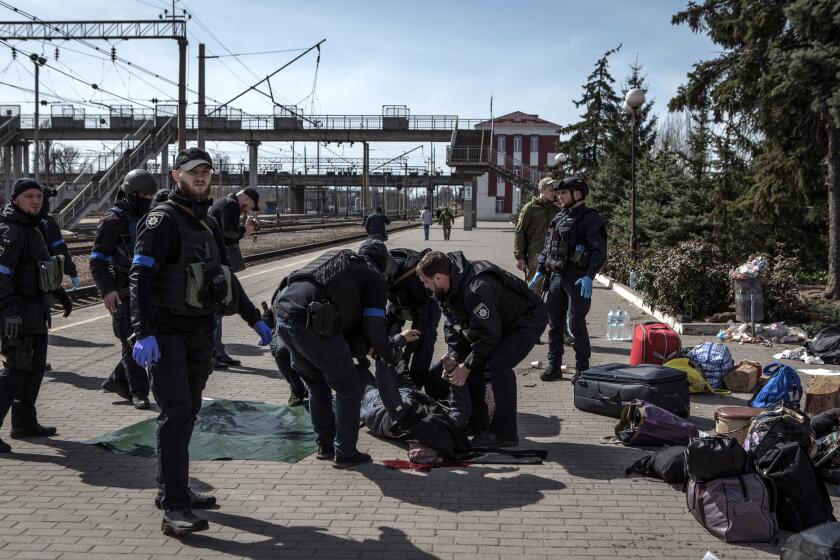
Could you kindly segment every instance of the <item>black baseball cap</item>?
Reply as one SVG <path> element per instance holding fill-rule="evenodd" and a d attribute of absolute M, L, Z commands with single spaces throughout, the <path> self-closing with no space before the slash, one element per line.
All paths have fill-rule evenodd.
<path fill-rule="evenodd" d="M 259 202 L 259 194 L 256 189 L 249 187 L 238 192 L 237 195 L 243 194 L 251 198 L 254 203 L 254 211 L 260 211 Z"/>
<path fill-rule="evenodd" d="M 210 155 L 207 152 L 196 147 L 181 150 L 176 157 L 173 169 L 188 171 L 200 165 L 205 164 L 214 169 L 212 159 Z"/>

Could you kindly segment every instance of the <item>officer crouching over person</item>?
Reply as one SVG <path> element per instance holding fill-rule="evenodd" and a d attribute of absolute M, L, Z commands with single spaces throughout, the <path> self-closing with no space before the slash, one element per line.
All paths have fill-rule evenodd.
<path fill-rule="evenodd" d="M 62 303 L 67 318 L 72 309 L 72 303 L 61 286 L 63 273 L 62 256 L 51 256 L 42 233 L 39 229 L 40 219 L 39 215 L 44 199 L 42 187 L 35 180 L 19 179 L 12 187 L 11 200 L 0 213 L 0 317 L 2 321 L 2 350 L 5 366 L 0 372 L 0 425 L 11 407 L 12 411 L 11 438 L 20 438 L 56 435 L 56 428 L 39 425 L 35 406 L 45 370 L 48 344 L 48 332 L 51 322 L 51 295 Z M 0 453 L 11 451 L 11 447 L 0 439 Z"/>
<path fill-rule="evenodd" d="M 104 305 L 112 317 L 113 332 L 122 345 L 121 358 L 109 377 L 102 385 L 103 390 L 114 393 L 131 402 L 136 409 L 149 409 L 149 379 L 146 370 L 135 362 L 132 356 L 133 344 L 129 340 L 133 334 L 129 301 L 129 274 L 133 259 L 138 222 L 148 213 L 158 186 L 154 176 L 146 170 L 136 169 L 127 173 L 119 192 L 117 201 L 99 222 L 89 262 L 90 270 L 96 286 L 102 296 Z"/>
<path fill-rule="evenodd" d="M 211 370 L 215 314 L 238 314 L 260 335 L 260 345 L 270 343 L 271 333 L 227 266 L 222 235 L 215 223 L 207 218 L 213 164 L 209 154 L 197 148 L 189 148 L 178 153 L 171 174 L 177 185 L 167 200 L 155 206 L 139 224 L 135 252 L 130 273 L 130 297 L 132 324 L 136 338 L 133 351 L 134 361 L 150 371 L 153 394 L 161 409 L 158 419 L 158 481 L 160 488 L 155 504 L 164 511 L 162 529 L 165 534 L 178 535 L 208 529 L 208 522 L 192 513 L 192 509 L 210 507 L 216 503 L 215 497 L 196 494 L 189 487 L 189 461 L 188 448 L 196 416 L 201 407 L 202 393 Z"/>
<path fill-rule="evenodd" d="M 538 341 L 548 321 L 546 306 L 520 279 L 489 261 L 468 261 L 461 252 L 444 253 L 436 251 L 425 254 L 417 266 L 417 273 L 425 286 L 434 294 L 446 319 L 444 330 L 450 356 L 458 362 L 445 368 L 445 377 L 454 386 L 468 385 L 472 408 L 469 428 L 483 433 L 473 438 L 472 444 L 477 447 L 509 447 L 518 445 L 517 410 L 517 389 L 514 367 L 524 359 Z M 489 376 L 496 404 L 495 412 L 490 422 L 485 401 L 485 376 L 478 373 L 483 366 Z"/>
<path fill-rule="evenodd" d="M 564 351 L 563 326 L 568 316 L 575 354 L 575 367 L 578 372 L 588 369 L 591 355 L 591 348 L 585 319 L 591 307 L 592 281 L 606 261 L 607 236 L 605 223 L 598 213 L 584 204 L 589 188 L 583 179 L 573 176 L 562 179 L 555 184 L 556 199 L 562 207 L 550 223 L 543 250 L 538 259 L 538 272 L 542 275 L 549 275 L 547 303 L 550 317 L 549 332 L 548 367 L 541 375 L 542 381 L 554 381 L 562 379 L 561 365 Z"/>
<path fill-rule="evenodd" d="M 367 240 L 360 248 L 361 255 L 348 250 L 334 250 L 328 251 L 285 279 L 274 303 L 277 334 L 290 353 L 292 366 L 309 388 L 309 408 L 318 444 L 317 459 L 332 460 L 337 469 L 371 461 L 370 455 L 358 451 L 357 446 L 363 386 L 353 362 L 355 341 L 361 339 L 365 350 L 371 347 L 377 358 L 377 384 L 386 383 L 388 388 L 381 386 L 383 397 L 395 396 L 397 403 L 390 401 L 385 405 L 392 412 L 401 405 L 393 367 L 397 359 L 386 329 L 386 275 L 392 274 L 393 264 L 384 243 L 378 240 Z"/>

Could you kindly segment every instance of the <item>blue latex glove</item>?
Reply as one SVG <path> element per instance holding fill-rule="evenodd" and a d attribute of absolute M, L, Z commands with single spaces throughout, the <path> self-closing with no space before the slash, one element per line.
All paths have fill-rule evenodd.
<path fill-rule="evenodd" d="M 529 288 L 532 288 L 543 274 L 541 271 L 537 270 L 537 271 L 534 276 L 530 283 L 528 285 Z"/>
<path fill-rule="evenodd" d="M 586 299 L 591 299 L 592 293 L 592 280 L 589 276 L 584 276 L 575 282 L 575 285 L 580 285 L 580 290 L 581 296 Z"/>
<path fill-rule="evenodd" d="M 79 277 L 75 276 L 74 275 L 71 279 L 72 289 L 75 290 L 79 288 L 81 284 L 81 281 Z"/>
<path fill-rule="evenodd" d="M 145 369 L 159 360 L 160 354 L 157 339 L 153 336 L 148 336 L 135 342 L 132 353 L 132 357 L 136 363 Z"/>
<path fill-rule="evenodd" d="M 257 345 L 263 346 L 267 345 L 271 342 L 272 336 L 272 331 L 267 325 L 264 321 L 261 320 L 254 324 L 253 328 L 256 333 L 260 336 L 260 340 Z"/>

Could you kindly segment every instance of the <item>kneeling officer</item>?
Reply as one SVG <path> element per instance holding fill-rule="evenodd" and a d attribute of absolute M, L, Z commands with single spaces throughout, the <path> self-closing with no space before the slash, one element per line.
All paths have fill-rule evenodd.
<path fill-rule="evenodd" d="M 168 199 L 153 208 L 138 227 L 136 249 L 130 273 L 130 299 L 132 324 L 136 338 L 132 357 L 141 366 L 150 370 L 153 393 L 161 409 L 158 419 L 158 482 L 161 489 L 155 504 L 166 510 L 161 527 L 165 534 L 180 535 L 209 528 L 207 521 L 194 515 L 191 508 L 209 507 L 215 504 L 215 497 L 195 494 L 188 486 L 189 457 L 188 448 L 196 416 L 201 407 L 202 393 L 211 370 L 215 314 L 239 314 L 260 336 L 260 345 L 270 343 L 271 333 L 227 266 L 221 230 L 207 216 L 213 166 L 210 155 L 196 147 L 179 152 L 171 174 L 177 186 Z"/>

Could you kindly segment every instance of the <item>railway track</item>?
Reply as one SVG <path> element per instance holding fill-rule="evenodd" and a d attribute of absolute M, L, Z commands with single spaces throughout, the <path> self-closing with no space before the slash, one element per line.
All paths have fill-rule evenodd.
<path fill-rule="evenodd" d="M 287 256 L 342 244 L 367 238 L 367 234 L 361 233 L 333 239 L 299 245 L 258 253 L 254 253 L 243 257 L 245 263 L 250 265 L 259 264 Z M 95 285 L 89 285 L 67 292 L 73 301 L 75 309 L 86 307 L 101 303 L 101 298 Z M 387 231 L 391 233 L 419 227 L 419 223 L 397 226 Z M 63 310 L 60 305 L 54 304 L 52 313 L 59 313 Z"/>

